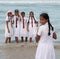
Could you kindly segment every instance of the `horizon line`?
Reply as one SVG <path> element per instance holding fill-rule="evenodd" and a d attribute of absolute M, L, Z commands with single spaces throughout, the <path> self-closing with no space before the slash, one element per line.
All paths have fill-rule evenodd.
<path fill-rule="evenodd" d="M 0 4 L 7 4 L 5 3 L 10 4 L 18 4 L 16 3 L 21 4 L 34 4 L 38 3 L 43 4 L 60 4 L 60 1 L 43 1 L 45 2 L 41 1 L 35 1 L 37 2 L 31 1 L 25 1 L 27 2 L 21 1 L 7 1 L 3 2 L 5 1 L 0 1 Z"/>

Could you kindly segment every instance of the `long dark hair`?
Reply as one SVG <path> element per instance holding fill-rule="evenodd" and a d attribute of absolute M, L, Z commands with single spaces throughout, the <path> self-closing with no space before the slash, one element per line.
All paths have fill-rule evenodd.
<path fill-rule="evenodd" d="M 39 16 L 41 16 L 47 20 L 48 22 L 49 32 L 48 30 L 48 35 L 51 35 L 50 30 L 52 30 L 53 32 L 54 28 L 50 22 L 49 17 L 47 13 L 43 13 Z"/>
<path fill-rule="evenodd" d="M 32 10 L 29 14 L 29 18 L 30 20 L 30 15 L 32 12 L 33 16 L 35 23 L 37 22 L 34 16 L 34 12 Z"/>

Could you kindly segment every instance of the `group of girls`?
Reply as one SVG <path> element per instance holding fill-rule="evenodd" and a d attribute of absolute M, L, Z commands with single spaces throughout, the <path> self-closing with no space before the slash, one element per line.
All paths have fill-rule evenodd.
<path fill-rule="evenodd" d="M 5 33 L 6 41 L 5 41 L 7 44 L 8 40 L 10 44 L 11 40 L 11 36 L 14 35 L 15 37 L 16 43 L 20 42 L 18 40 L 21 35 L 21 40 L 23 43 L 25 37 L 25 42 L 27 42 L 28 36 L 29 34 L 30 42 L 32 42 L 32 37 L 35 36 L 36 40 L 37 43 L 38 41 L 38 45 L 36 53 L 35 59 L 55 59 L 55 55 L 53 42 L 53 38 L 56 39 L 57 37 L 56 32 L 55 34 L 54 28 L 51 24 L 49 19 L 49 15 L 46 13 L 42 13 L 40 16 L 40 22 L 41 26 L 39 28 L 37 33 L 37 29 L 38 23 L 37 21 L 35 17 L 34 18 L 34 13 L 31 11 L 29 14 L 29 18 L 26 18 L 25 16 L 25 12 L 23 12 L 19 13 L 19 10 L 16 10 L 15 9 L 14 14 L 10 11 L 7 12 L 6 23 L 6 28 Z"/>
<path fill-rule="evenodd" d="M 6 21 L 5 26 L 5 39 L 6 37 L 5 43 L 9 43 L 8 42 L 10 43 L 11 41 L 11 37 L 14 36 L 15 38 L 16 43 L 20 42 L 19 41 L 19 37 L 21 37 L 21 42 L 25 42 L 23 41 L 27 42 L 29 37 L 29 41 L 32 42 L 33 40 L 32 41 L 33 35 L 36 39 L 37 30 L 38 26 L 38 22 L 36 18 L 34 17 L 34 13 L 31 11 L 29 14 L 29 18 L 25 17 L 25 12 L 21 12 L 21 14 L 17 8 L 14 12 L 13 12 L 9 10 L 7 13 Z"/>

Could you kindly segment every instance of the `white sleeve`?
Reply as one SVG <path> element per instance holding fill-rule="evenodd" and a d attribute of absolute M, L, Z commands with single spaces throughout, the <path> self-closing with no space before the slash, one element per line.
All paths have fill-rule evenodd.
<path fill-rule="evenodd" d="M 8 21 L 8 17 L 6 17 L 6 21 Z"/>
<path fill-rule="evenodd" d="M 38 30 L 38 31 L 37 35 L 41 36 L 42 32 L 42 26 L 40 26 Z"/>

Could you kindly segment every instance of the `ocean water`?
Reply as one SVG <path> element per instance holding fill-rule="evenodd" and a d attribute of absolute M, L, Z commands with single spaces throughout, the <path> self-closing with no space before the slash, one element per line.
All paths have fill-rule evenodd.
<path fill-rule="evenodd" d="M 13 10 L 18 9 L 21 13 L 23 10 L 26 14 L 26 17 L 29 17 L 29 12 L 32 11 L 34 12 L 35 16 L 38 20 L 39 22 L 39 15 L 44 12 L 48 13 L 50 17 L 50 20 L 55 29 L 56 33 L 57 33 L 58 39 L 55 41 L 60 42 L 60 5 L 55 4 L 57 5 L 51 4 L 37 4 L 39 3 L 33 4 L 6 4 L 0 3 L 0 42 L 4 42 L 5 40 L 5 35 L 4 37 L 5 33 L 5 24 L 6 12 L 9 10 L 15 11 Z"/>

